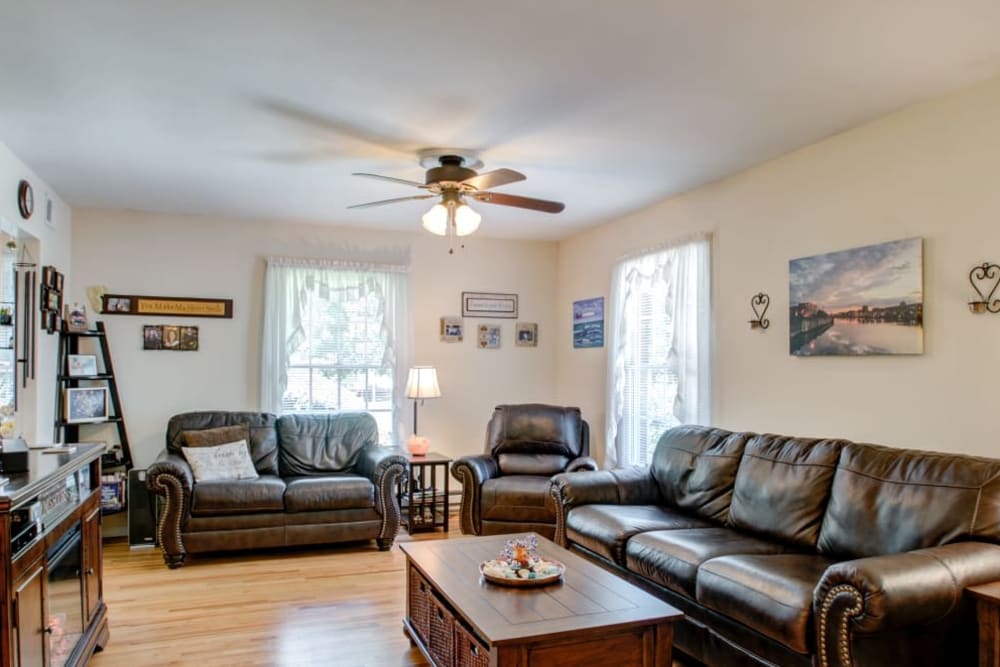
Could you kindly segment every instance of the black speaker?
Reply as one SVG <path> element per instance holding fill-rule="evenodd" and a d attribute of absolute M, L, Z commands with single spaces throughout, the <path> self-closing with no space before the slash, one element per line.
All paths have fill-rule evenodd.
<path fill-rule="evenodd" d="M 130 548 L 143 547 L 152 547 L 156 545 L 157 497 L 148 491 L 145 484 L 146 474 L 146 469 L 134 469 L 129 471 L 127 488 L 128 494 L 128 534 Z"/>

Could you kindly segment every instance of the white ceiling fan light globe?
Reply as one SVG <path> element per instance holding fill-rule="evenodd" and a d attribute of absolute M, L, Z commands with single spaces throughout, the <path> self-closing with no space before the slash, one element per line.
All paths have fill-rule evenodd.
<path fill-rule="evenodd" d="M 443 236 L 447 235 L 448 215 L 448 210 L 443 204 L 437 203 L 422 216 L 422 226 L 428 231 L 436 235 Z"/>
<path fill-rule="evenodd" d="M 465 236 L 474 233 L 479 227 L 483 217 L 466 204 L 462 204 L 456 208 L 455 217 L 455 233 L 459 236 Z"/>

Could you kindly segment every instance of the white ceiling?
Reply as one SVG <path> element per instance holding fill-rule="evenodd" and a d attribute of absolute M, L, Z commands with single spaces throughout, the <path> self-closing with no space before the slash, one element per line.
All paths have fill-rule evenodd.
<path fill-rule="evenodd" d="M 416 230 L 426 201 L 348 212 L 347 205 L 420 193 L 405 186 L 351 177 L 358 170 L 422 181 L 415 154 L 421 148 L 443 146 L 478 149 L 487 169 L 506 167 L 522 171 L 528 179 L 497 191 L 565 201 L 567 210 L 555 216 L 484 204 L 482 234 L 501 237 L 556 239 L 828 136 L 914 102 L 1000 73 L 1000 3 L 995 0 L 839 0 L 835 3 L 794 0 L 623 0 L 509 0 L 498 4 L 471 0 L 265 1 L 3 0 L 0 4 L 0 138 L 74 206 L 297 220 L 383 229 Z"/>

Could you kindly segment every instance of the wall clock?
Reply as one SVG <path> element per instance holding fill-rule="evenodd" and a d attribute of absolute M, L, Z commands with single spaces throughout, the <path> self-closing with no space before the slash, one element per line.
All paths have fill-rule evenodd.
<path fill-rule="evenodd" d="M 24 219 L 30 218 L 33 212 L 34 204 L 32 187 L 29 182 L 25 180 L 20 180 L 18 187 L 18 203 L 20 214 Z"/>

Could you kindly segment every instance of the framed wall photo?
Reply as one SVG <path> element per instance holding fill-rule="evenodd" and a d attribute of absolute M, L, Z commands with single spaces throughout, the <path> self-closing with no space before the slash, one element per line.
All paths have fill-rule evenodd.
<path fill-rule="evenodd" d="M 180 327 L 175 325 L 164 325 L 162 328 L 163 335 L 162 342 L 162 348 L 169 350 L 176 350 L 180 348 Z"/>
<path fill-rule="evenodd" d="M 516 319 L 518 315 L 518 295 L 505 293 L 462 292 L 462 317 L 508 318 Z"/>
<path fill-rule="evenodd" d="M 442 317 L 440 320 L 440 340 L 443 342 L 463 342 L 464 324 L 462 318 L 456 317 Z"/>
<path fill-rule="evenodd" d="M 161 325 L 143 325 L 143 350 L 162 350 L 163 329 Z"/>
<path fill-rule="evenodd" d="M 179 349 L 185 351 L 197 351 L 199 344 L 199 328 L 196 326 L 180 326 L 180 338 Z"/>
<path fill-rule="evenodd" d="M 515 332 L 515 345 L 521 347 L 536 347 L 537 343 L 538 327 L 537 323 L 517 322 Z"/>
<path fill-rule="evenodd" d="M 109 415 L 109 392 L 107 387 L 65 388 L 65 420 L 67 424 L 101 422 L 107 420 Z"/>
<path fill-rule="evenodd" d="M 90 376 L 98 375 L 97 364 L 97 359 L 96 355 L 75 354 L 69 354 L 67 357 L 67 375 L 71 377 Z"/>
<path fill-rule="evenodd" d="M 499 349 L 501 345 L 501 341 L 502 329 L 500 325 L 483 324 L 478 326 L 478 346 L 483 349 Z"/>

